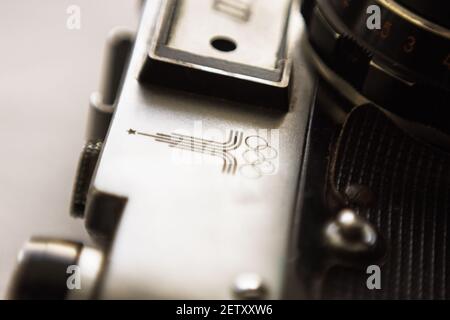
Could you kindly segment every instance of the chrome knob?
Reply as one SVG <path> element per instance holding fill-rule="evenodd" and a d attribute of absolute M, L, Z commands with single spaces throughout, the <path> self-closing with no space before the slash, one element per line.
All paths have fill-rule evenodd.
<path fill-rule="evenodd" d="M 103 265 L 103 254 L 98 250 L 86 247 L 79 243 L 62 240 L 39 238 L 33 238 L 27 243 L 19 254 L 17 267 L 9 287 L 8 295 L 8 299 L 39 300 L 87 299 L 93 298 L 95 294 L 99 276 Z M 71 286 L 71 276 L 77 277 L 76 286 Z"/>

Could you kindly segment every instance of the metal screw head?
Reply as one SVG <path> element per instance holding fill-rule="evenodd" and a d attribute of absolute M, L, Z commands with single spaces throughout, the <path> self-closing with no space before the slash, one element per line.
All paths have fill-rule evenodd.
<path fill-rule="evenodd" d="M 259 299 L 263 298 L 266 292 L 266 289 L 264 285 L 263 280 L 258 274 L 252 273 L 248 273 L 246 274 L 242 274 L 237 277 L 234 283 L 233 292 L 235 296 L 239 299 Z"/>
<path fill-rule="evenodd" d="M 340 211 L 336 219 L 327 225 L 325 229 L 325 239 L 329 246 L 336 250 L 352 253 L 364 253 L 370 251 L 376 246 L 378 237 L 376 231 L 370 224 L 360 217 L 351 209 L 345 209 Z"/>

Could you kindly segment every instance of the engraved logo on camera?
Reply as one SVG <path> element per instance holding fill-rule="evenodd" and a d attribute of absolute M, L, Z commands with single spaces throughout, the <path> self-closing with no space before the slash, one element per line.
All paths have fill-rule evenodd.
<path fill-rule="evenodd" d="M 278 152 L 275 146 L 271 145 L 268 137 L 264 137 L 256 134 L 244 134 L 244 132 L 237 130 L 231 130 L 228 135 L 225 141 L 214 140 L 196 137 L 192 135 L 187 135 L 176 133 L 167 134 L 163 133 L 152 134 L 139 131 L 133 129 L 129 129 L 127 134 L 132 135 L 148 137 L 159 143 L 166 144 L 168 147 L 188 152 L 196 153 L 220 159 L 222 164 L 221 169 L 222 173 L 228 175 L 234 175 L 238 173 L 242 176 L 251 179 L 258 179 L 270 175 L 276 174 L 278 167 Z"/>

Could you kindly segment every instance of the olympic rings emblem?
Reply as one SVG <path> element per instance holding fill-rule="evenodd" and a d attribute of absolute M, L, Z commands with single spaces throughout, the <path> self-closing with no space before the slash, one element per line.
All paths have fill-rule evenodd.
<path fill-rule="evenodd" d="M 242 155 L 245 162 L 245 164 L 241 166 L 240 173 L 244 176 L 248 178 L 254 179 L 258 179 L 264 176 L 269 175 L 275 174 L 277 168 L 273 161 L 278 158 L 278 152 L 274 147 L 270 146 L 267 140 L 259 136 L 254 135 L 246 138 L 245 140 L 245 144 L 247 148 Z"/>

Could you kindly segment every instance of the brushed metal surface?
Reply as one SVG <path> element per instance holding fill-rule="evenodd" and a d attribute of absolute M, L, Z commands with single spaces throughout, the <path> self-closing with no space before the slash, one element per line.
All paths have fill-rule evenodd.
<path fill-rule="evenodd" d="M 313 87 L 313 81 L 308 73 L 301 52 L 294 51 L 294 85 L 290 111 L 285 114 L 273 114 L 262 108 L 255 108 L 226 101 L 188 94 L 164 88 L 140 86 L 136 78 L 148 48 L 149 39 L 157 17 L 160 1 L 152 1 L 147 5 L 129 70 L 93 185 L 96 190 L 128 199 L 111 250 L 100 298 L 193 298 L 232 299 L 234 278 L 244 273 L 258 274 L 265 283 L 268 298 L 281 298 L 287 261 L 291 258 L 287 252 L 293 218 L 304 139 Z M 158 133 L 170 135 L 177 132 L 202 138 L 211 138 L 205 132 L 217 132 L 213 136 L 219 141 L 225 141 L 230 130 L 242 131 L 246 137 L 257 129 L 269 129 L 279 133 L 276 146 L 278 157 L 277 170 L 272 174 L 252 179 L 237 170 L 235 174 L 224 174 L 220 169 L 220 161 L 206 163 L 202 161 L 181 162 L 168 145 L 157 141 Z M 290 42 L 296 44 L 303 27 L 297 8 L 293 8 Z M 233 153 L 241 166 L 244 157 L 239 148 Z M 202 131 L 196 131 L 199 120 Z M 219 139 L 220 132 L 224 140 Z"/>

